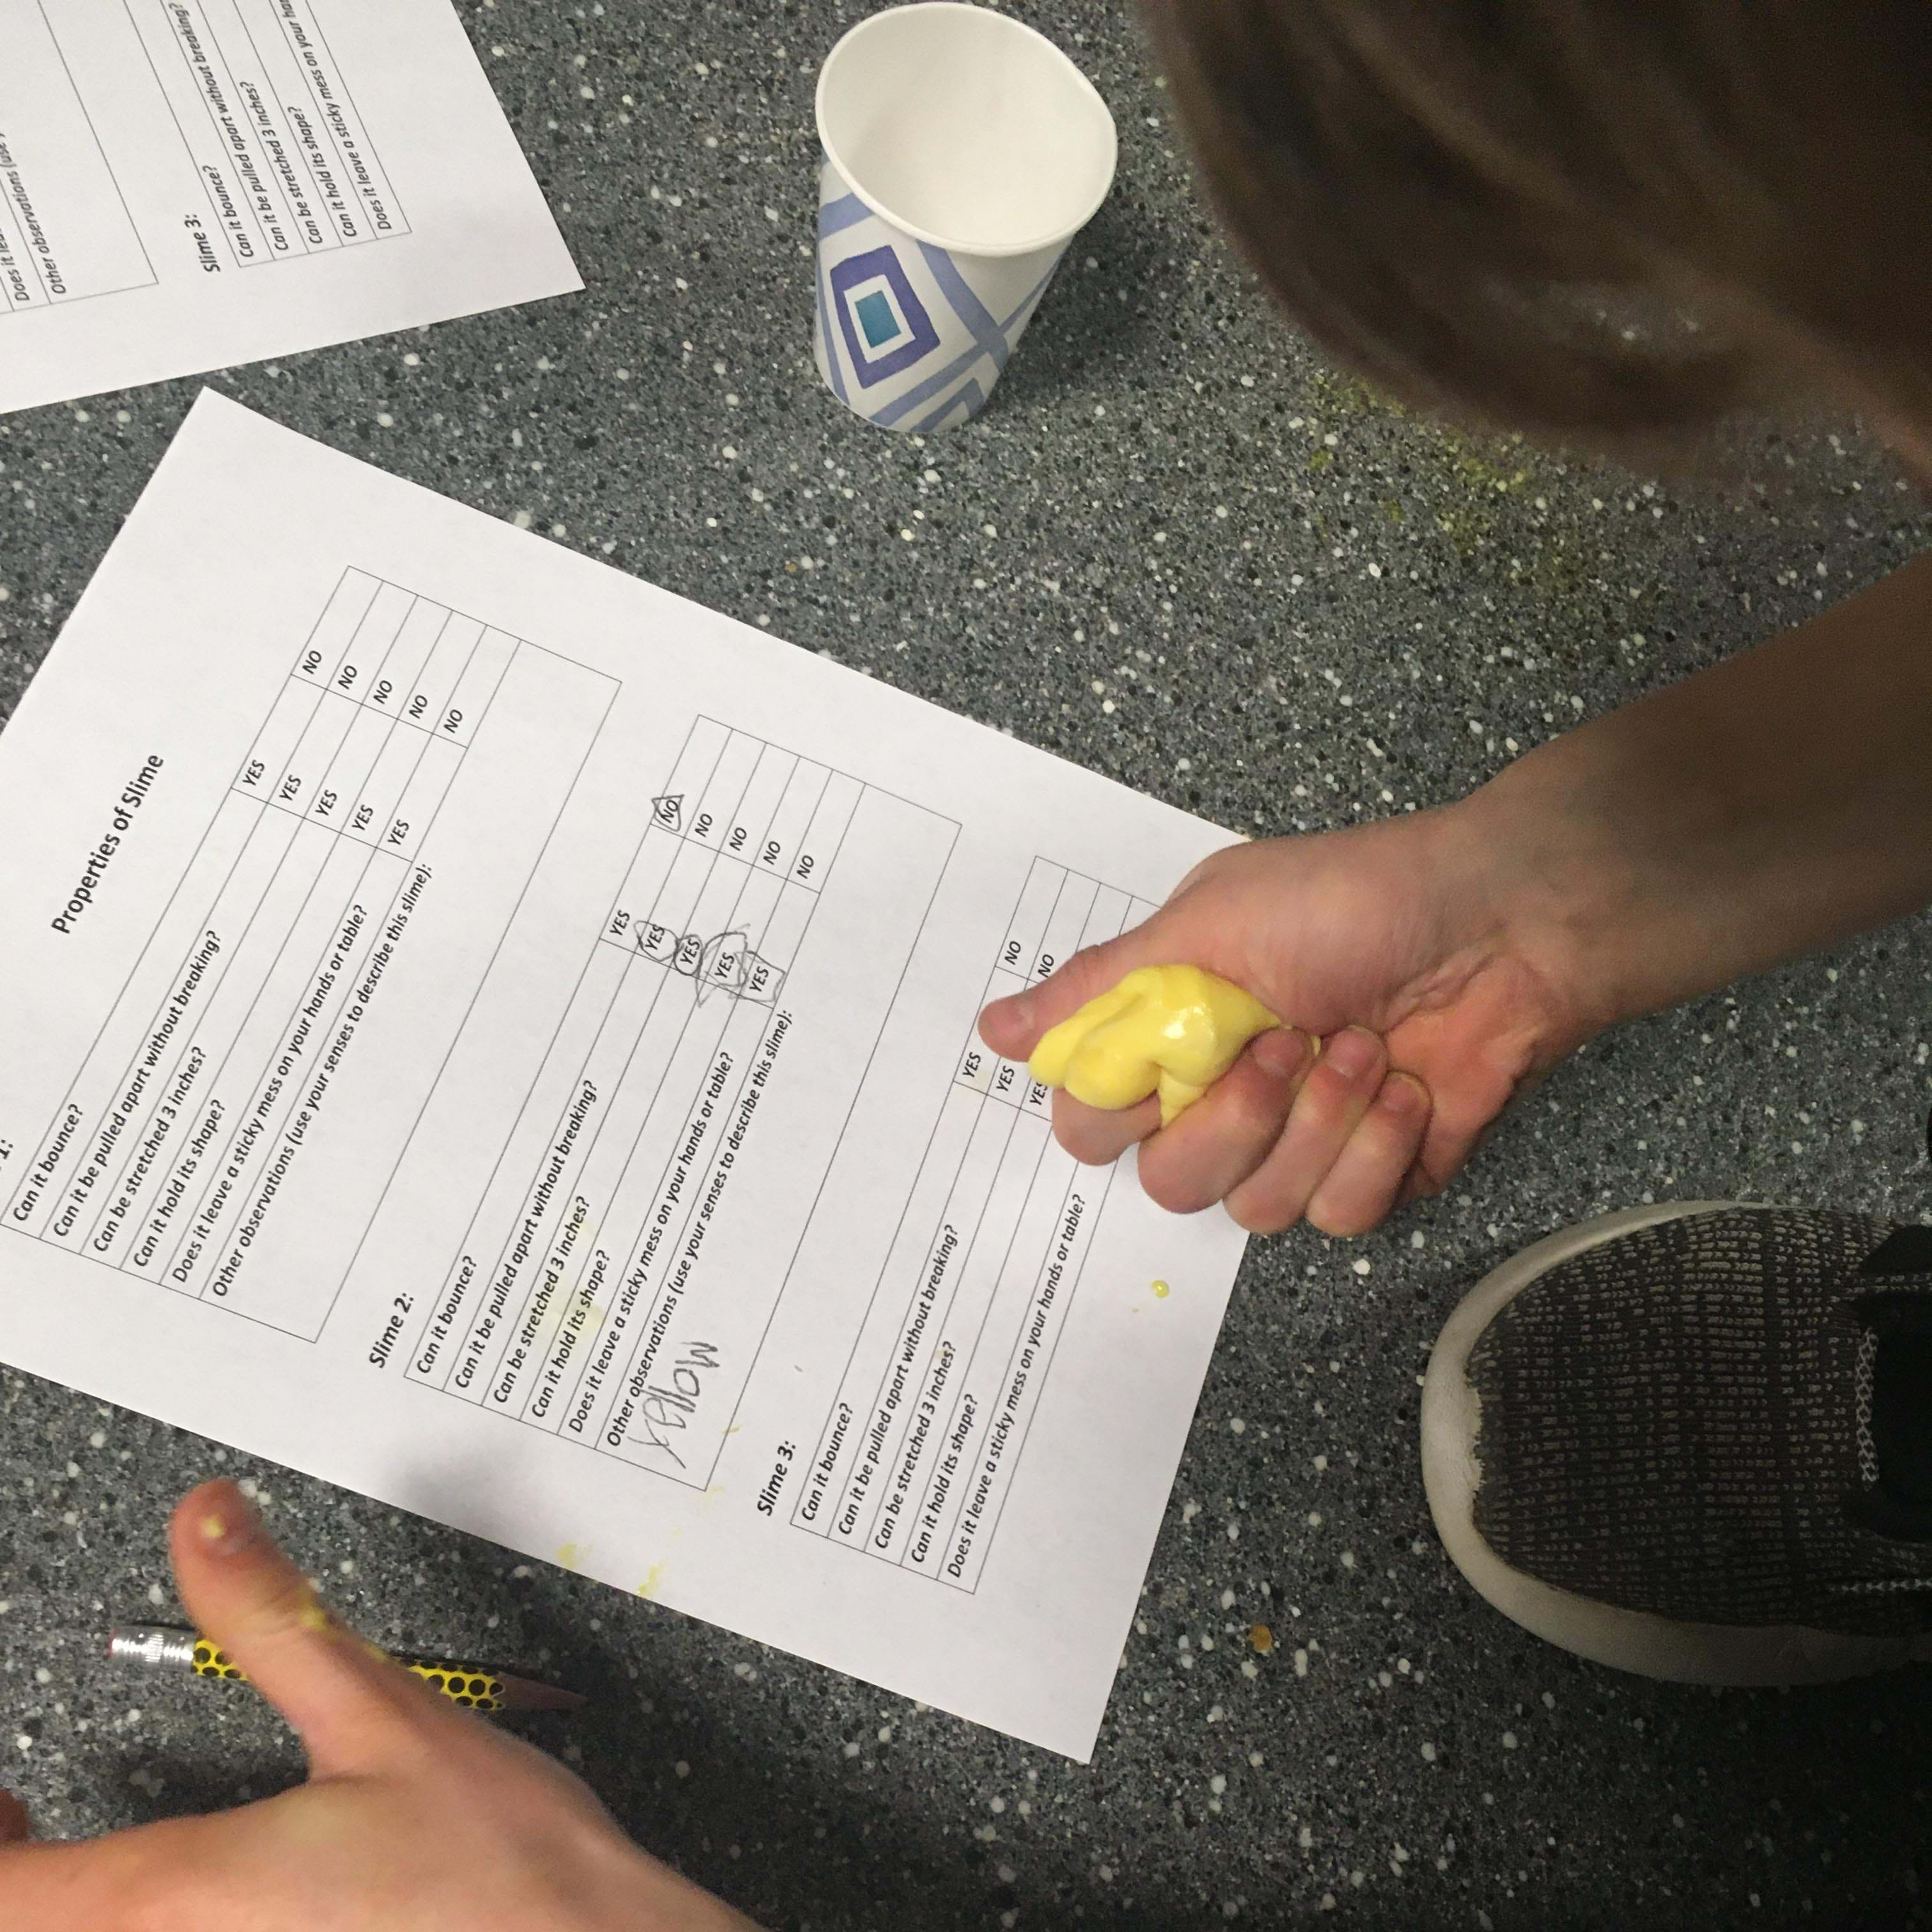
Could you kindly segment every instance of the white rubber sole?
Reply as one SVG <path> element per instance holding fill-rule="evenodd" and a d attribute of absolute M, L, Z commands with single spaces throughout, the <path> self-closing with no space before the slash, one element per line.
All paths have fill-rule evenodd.
<path fill-rule="evenodd" d="M 1504 1562 L 1480 1536 L 1474 1522 L 1474 1500 L 1481 1480 L 1479 1397 L 1467 1378 L 1468 1359 L 1474 1343 L 1507 1303 L 1556 1264 L 1639 1228 L 1744 1204 L 1699 1202 L 1662 1204 L 1603 1215 L 1532 1246 L 1488 1275 L 1461 1303 L 1436 1342 L 1425 1379 L 1420 1408 L 1424 1478 L 1432 1516 L 1448 1553 L 1477 1592 L 1505 1616 L 1544 1640 L 1599 1664 L 1654 1678 L 1712 1685 L 1764 1686 L 1826 1682 L 1880 1671 L 1916 1659 L 1932 1660 L 1932 1640 L 1850 1635 L 1799 1627 L 1744 1628 L 1681 1621 L 1598 1602 L 1550 1586 Z"/>

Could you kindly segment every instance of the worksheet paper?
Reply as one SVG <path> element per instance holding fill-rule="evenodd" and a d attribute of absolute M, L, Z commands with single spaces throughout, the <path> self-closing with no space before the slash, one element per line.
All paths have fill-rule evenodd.
<path fill-rule="evenodd" d="M 578 289 L 581 281 L 449 0 L 0 0 L 0 412 L 380 334 Z"/>
<path fill-rule="evenodd" d="M 1048 1094 L 976 1039 L 980 1007 L 1139 920 L 1225 832 L 202 395 L 0 740 L 0 1352 L 15 1366 L 482 1535 L 1077 1758 L 1090 1754 L 1244 1241 L 1225 1214 L 1172 1218 L 1148 1202 L 1131 1170 L 1077 1168 L 1051 1138 Z"/>

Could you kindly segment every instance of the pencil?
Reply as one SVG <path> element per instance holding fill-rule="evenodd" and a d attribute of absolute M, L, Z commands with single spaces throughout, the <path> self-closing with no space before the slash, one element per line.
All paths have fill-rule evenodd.
<path fill-rule="evenodd" d="M 432 1690 L 460 1705 L 483 1711 L 574 1710 L 585 1701 L 579 1694 L 508 1673 L 493 1666 L 449 1660 L 399 1655 L 394 1660 L 423 1680 Z M 153 1668 L 186 1669 L 205 1678 L 246 1681 L 244 1672 L 208 1639 L 193 1630 L 146 1625 L 118 1628 L 108 1633 L 108 1655 L 114 1660 Z"/>

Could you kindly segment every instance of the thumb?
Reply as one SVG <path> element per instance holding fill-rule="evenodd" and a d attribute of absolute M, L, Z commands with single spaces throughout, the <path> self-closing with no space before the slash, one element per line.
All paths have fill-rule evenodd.
<path fill-rule="evenodd" d="M 995 1053 L 1014 1061 L 1025 1061 L 1043 1034 L 1096 997 L 1110 991 L 1126 974 L 1142 966 L 1194 964 L 1213 967 L 1186 944 L 1181 899 L 1176 898 L 1134 928 L 1075 953 L 1048 978 L 1032 988 L 988 1004 L 980 1016 L 979 1030 L 984 1043 Z"/>
<path fill-rule="evenodd" d="M 304 1743 L 314 1775 L 373 1769 L 436 1731 L 460 1714 L 442 1711 L 418 1682 L 334 1621 L 297 1565 L 272 1542 L 256 1509 L 231 1482 L 220 1480 L 197 1487 L 177 1507 L 170 1529 L 171 1551 L 180 1595 L 200 1630 L 289 1721 Z"/>

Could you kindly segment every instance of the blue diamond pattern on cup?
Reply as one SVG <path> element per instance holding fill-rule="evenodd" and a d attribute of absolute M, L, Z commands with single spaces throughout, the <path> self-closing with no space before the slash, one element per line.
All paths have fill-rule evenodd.
<path fill-rule="evenodd" d="M 838 263 L 830 272 L 830 295 L 854 374 L 862 388 L 870 388 L 914 365 L 939 346 L 939 335 L 892 246 L 887 245 L 864 251 Z M 872 327 L 882 320 L 893 326 L 883 341 L 874 337 Z"/>
<path fill-rule="evenodd" d="M 859 298 L 854 304 L 854 313 L 868 347 L 877 349 L 894 340 L 904 332 L 886 296 L 880 290 L 874 290 Z"/>

